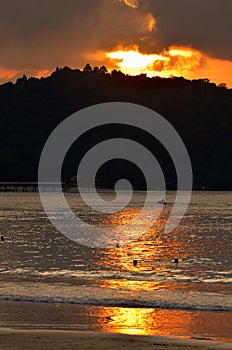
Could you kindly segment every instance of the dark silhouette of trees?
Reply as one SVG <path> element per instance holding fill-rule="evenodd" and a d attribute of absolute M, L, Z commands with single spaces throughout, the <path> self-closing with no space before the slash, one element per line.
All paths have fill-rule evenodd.
<path fill-rule="evenodd" d="M 92 68 L 90 64 L 86 64 L 86 65 L 83 70 L 84 73 L 88 73 L 92 72 Z"/>
<path fill-rule="evenodd" d="M 96 73 L 100 73 L 100 68 L 96 66 L 95 68 L 94 66 L 93 72 Z"/>
<path fill-rule="evenodd" d="M 107 74 L 108 73 L 108 69 L 104 66 L 101 66 L 100 69 L 100 73 L 103 74 Z"/>
<path fill-rule="evenodd" d="M 99 67 L 101 68 L 97 67 L 94 67 L 93 70 L 94 73 L 105 74 L 109 73 L 108 72 L 108 69 L 104 66 Z"/>
<path fill-rule="evenodd" d="M 149 78 L 144 74 L 137 76 L 128 76 L 119 71 L 113 70 L 110 75 L 105 66 L 92 68 L 88 63 L 82 71 L 78 69 L 73 70 L 68 67 L 58 68 L 49 77 L 39 79 L 22 77 L 14 84 L 9 82 L 0 86 L 0 162 L 1 166 L 0 181 L 36 181 L 38 164 L 42 149 L 49 135 L 59 123 L 76 111 L 95 104 L 115 101 L 135 103 L 149 107 L 164 116 L 177 130 L 185 143 L 191 158 L 194 175 L 194 184 L 195 188 L 232 189 L 231 137 L 232 133 L 232 90 L 227 88 L 225 84 L 216 85 L 207 79 L 202 79 L 190 81 L 180 77 L 165 79 L 159 77 Z M 134 128 L 124 128 L 108 126 L 94 129 L 82 136 L 72 147 L 64 162 L 63 173 L 64 180 L 70 178 L 76 173 L 78 163 L 88 149 L 97 143 L 110 137 L 125 137 L 133 139 L 141 143 L 153 152 L 161 165 L 170 188 L 175 188 L 176 184 L 175 170 L 166 150 L 148 134 Z M 143 175 L 131 164 L 122 160 L 118 160 L 114 163 L 109 164 L 99 170 L 100 186 L 113 186 L 113 182 L 121 175 L 126 175 L 134 181 L 136 188 L 145 188 Z"/>

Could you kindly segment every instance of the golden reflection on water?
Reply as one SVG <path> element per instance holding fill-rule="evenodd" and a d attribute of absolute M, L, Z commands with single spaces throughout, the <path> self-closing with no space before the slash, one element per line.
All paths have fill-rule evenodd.
<path fill-rule="evenodd" d="M 114 332 L 126 334 L 143 335 L 153 335 L 160 334 L 168 336 L 171 335 L 178 334 L 179 331 L 184 329 L 184 333 L 191 334 L 194 321 L 194 314 L 184 312 L 184 319 L 181 311 L 171 311 L 148 308 L 132 308 L 110 307 L 95 307 L 91 308 L 91 316 L 97 317 L 96 320 L 108 319 L 108 322 L 100 322 L 101 331 L 108 332 Z"/>
<path fill-rule="evenodd" d="M 138 208 L 126 207 L 120 211 L 108 216 L 101 220 L 101 226 L 104 227 L 113 227 L 115 228 L 119 226 L 120 225 L 125 225 L 129 223 L 130 221 L 134 219 L 140 214 L 141 210 L 142 209 Z"/>
<path fill-rule="evenodd" d="M 100 251 L 98 262 L 99 267 L 115 267 L 113 268 L 120 271 L 145 272 L 152 274 L 160 273 L 164 274 L 173 268 L 173 259 L 179 255 L 180 250 L 182 260 L 186 255 L 186 251 L 183 247 L 183 243 L 176 239 L 176 235 L 169 236 L 164 233 L 164 228 L 167 221 L 167 217 L 161 216 L 155 222 L 152 227 L 147 230 L 141 236 L 137 235 L 137 228 L 134 226 L 134 232 L 130 235 L 135 239 L 129 239 L 127 243 L 123 244 L 119 241 L 115 240 L 115 248 L 110 248 Z M 110 226 L 115 228 L 115 237 L 118 237 L 117 231 L 117 227 L 128 223 L 133 217 L 137 209 L 133 208 L 128 208 L 122 212 L 112 215 L 107 219 L 102 220 L 102 227 Z M 145 218 L 140 220 L 138 231 L 140 231 L 147 218 Z M 133 260 L 137 260 L 137 266 L 133 266 Z"/>
<path fill-rule="evenodd" d="M 89 313 L 97 323 L 97 328 L 104 332 L 115 332 L 124 334 L 139 335 L 151 335 L 174 336 L 185 337 L 206 338 L 216 340 L 223 340 L 218 336 L 223 328 L 226 341 L 231 341 L 231 331 L 229 327 L 231 323 L 231 313 L 218 313 L 204 312 L 177 310 L 171 310 L 147 308 L 133 308 L 111 307 L 98 307 L 94 306 L 89 308 Z"/>
<path fill-rule="evenodd" d="M 143 281 L 145 280 L 140 281 L 136 280 L 136 281 L 132 280 L 120 279 L 114 279 L 116 280 L 110 279 L 106 279 L 108 280 L 102 280 L 96 281 L 96 285 L 99 285 L 104 288 L 108 288 L 120 290 L 129 291 L 132 296 L 133 292 L 145 291 L 149 292 L 150 291 L 158 291 L 163 290 L 168 288 L 169 290 L 174 289 L 176 289 L 176 285 L 174 282 L 173 285 L 157 282 Z"/>
<path fill-rule="evenodd" d="M 91 312 L 91 316 L 96 316 L 108 319 L 110 321 L 101 325 L 101 331 L 106 332 L 112 332 L 112 328 L 114 332 L 126 334 L 135 334 L 139 335 L 152 334 L 154 333 L 150 330 L 156 328 L 156 321 L 153 317 L 153 309 L 126 308 L 108 308 L 94 308 Z"/>
<path fill-rule="evenodd" d="M 155 291 L 185 289 L 190 293 L 195 288 L 209 291 L 211 287 L 207 285 L 201 287 L 191 284 L 191 289 L 184 283 L 167 282 L 165 279 L 167 274 L 185 274 L 184 268 L 190 269 L 188 260 L 202 258 L 202 243 L 191 239 L 191 233 L 177 229 L 169 235 L 163 231 L 168 218 L 167 212 L 162 212 L 151 228 L 145 232 L 142 236 L 136 235 L 136 226 L 134 240 L 129 240 L 125 245 L 117 241 L 115 247 L 101 250 L 99 255 L 98 264 L 100 269 L 109 269 L 121 274 L 121 278 L 100 280 L 95 283 L 103 288 L 130 293 L 130 297 L 141 297 L 145 295 Z M 230 338 L 232 334 L 227 325 L 231 322 L 231 316 L 227 314 L 204 312 L 147 308 L 109 307 L 90 307 L 90 311 L 100 329 L 105 332 L 113 332 L 142 335 L 191 336 L 199 337 L 199 334 L 206 334 L 206 337 L 217 340 L 211 336 L 217 334 L 217 329 L 225 329 L 224 333 Z M 121 212 L 104 219 L 101 223 L 103 227 L 114 227 L 117 231 L 117 226 L 126 224 L 132 220 L 137 212 L 138 208 L 128 208 Z M 204 276 L 203 264 L 194 264 L 194 274 Z M 185 266 L 181 264 L 174 264 L 174 258 L 187 262 Z M 162 281 L 155 280 L 156 276 L 165 277 Z M 137 266 L 132 263 L 136 258 Z M 143 221 L 138 224 L 143 228 Z M 131 278 L 128 280 L 128 272 Z"/>
<path fill-rule="evenodd" d="M 128 243 L 111 248 L 106 249 L 100 252 L 98 262 L 99 268 L 113 268 L 117 271 L 122 273 L 122 279 L 107 279 L 96 282 L 96 285 L 100 285 L 103 289 L 108 288 L 129 293 L 130 297 L 137 296 L 140 291 L 147 293 L 156 291 L 176 289 L 178 285 L 162 282 L 148 281 L 146 277 L 151 277 L 158 274 L 164 276 L 170 272 L 170 270 L 177 268 L 173 260 L 180 251 L 182 244 L 171 237 L 167 237 L 164 233 L 164 228 L 167 221 L 167 218 L 161 216 L 149 230 L 135 240 L 129 241 Z M 170 313 L 165 310 L 148 308 L 102 307 L 93 307 L 91 310 L 91 316 L 97 316 L 96 320 L 109 320 L 100 324 L 101 331 L 143 335 L 149 335 L 156 334 L 171 335 L 175 333 L 176 328 L 184 326 L 187 333 L 192 323 L 192 318 L 187 314 L 183 320 L 180 311 L 173 311 L 170 318 Z M 136 212 L 135 208 L 128 208 L 122 212 L 110 217 L 110 219 L 104 219 L 103 226 L 108 226 L 115 227 L 116 231 L 118 225 L 127 224 L 133 217 Z M 142 274 L 145 278 L 141 280 L 129 280 L 123 277 L 124 272 L 129 272 L 133 275 Z M 137 266 L 132 265 L 135 258 L 138 262 Z M 184 251 L 181 257 L 184 258 Z"/>

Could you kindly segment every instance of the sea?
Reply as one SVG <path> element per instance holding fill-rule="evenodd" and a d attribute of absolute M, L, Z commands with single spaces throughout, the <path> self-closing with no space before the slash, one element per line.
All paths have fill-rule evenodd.
<path fill-rule="evenodd" d="M 113 331 L 132 334 L 151 334 L 170 335 L 228 341 L 232 339 L 232 192 L 194 191 L 186 214 L 174 230 L 168 233 L 164 229 L 176 198 L 175 192 L 168 192 L 160 215 L 150 228 L 141 235 L 133 237 L 123 244 L 119 242 L 114 246 L 102 248 L 91 247 L 72 241 L 57 230 L 50 221 L 45 213 L 38 193 L 0 192 L 0 234 L 5 237 L 0 243 L 0 327 L 27 328 Z M 118 213 L 101 216 L 85 205 L 77 193 L 65 193 L 66 199 L 75 214 L 93 227 L 98 226 L 115 228 L 128 222 L 140 212 L 146 193 L 137 190 L 128 206 Z M 103 197 L 106 202 L 112 200 L 112 192 L 104 192 Z M 150 212 L 147 207 L 145 215 L 149 218 Z"/>

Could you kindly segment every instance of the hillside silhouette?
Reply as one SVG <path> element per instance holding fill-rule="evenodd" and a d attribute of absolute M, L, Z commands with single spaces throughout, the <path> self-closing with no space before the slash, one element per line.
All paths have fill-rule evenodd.
<path fill-rule="evenodd" d="M 23 76 L 14 84 L 10 82 L 0 86 L 0 162 L 1 166 L 0 181 L 36 181 L 39 160 L 42 149 L 49 135 L 58 124 L 73 113 L 83 108 L 93 105 L 106 102 L 129 102 L 139 104 L 151 108 L 166 118 L 175 128 L 182 138 L 187 148 L 192 162 L 195 188 L 220 189 L 232 189 L 232 167 L 231 162 L 232 136 L 232 90 L 226 88 L 225 84 L 216 85 L 207 79 L 202 79 L 190 81 L 183 78 L 174 77 L 168 79 L 157 77 L 149 78 L 144 74 L 137 76 L 128 76 L 119 71 L 108 72 L 105 66 L 93 68 L 88 63 L 83 70 L 73 70 L 67 67 L 59 68 L 48 77 L 39 79 Z M 76 174 L 78 163 L 88 149 L 97 143 L 111 137 L 126 137 L 139 142 L 152 151 L 161 164 L 169 188 L 175 188 L 176 184 L 175 170 L 171 160 L 165 149 L 148 134 L 132 127 L 123 128 L 112 125 L 105 127 L 99 127 L 85 134 L 73 144 L 65 160 L 63 168 L 63 179 L 67 180 Z M 108 163 L 99 170 L 99 187 L 112 187 L 117 178 L 126 177 L 134 183 L 134 187 L 140 189 L 145 188 L 145 182 L 140 170 L 130 163 L 122 160 L 115 160 Z"/>

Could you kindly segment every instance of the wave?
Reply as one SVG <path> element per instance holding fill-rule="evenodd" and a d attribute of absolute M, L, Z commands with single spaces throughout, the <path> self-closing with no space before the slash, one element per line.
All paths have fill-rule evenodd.
<path fill-rule="evenodd" d="M 29 302 L 46 303 L 69 304 L 99 306 L 119 307 L 142 308 L 154 308 L 180 310 L 196 310 L 200 311 L 225 312 L 232 312 L 232 305 L 224 305 L 202 304 L 170 302 L 166 300 L 152 300 L 130 299 L 108 299 L 100 298 L 102 299 L 92 298 L 77 298 L 55 297 L 37 296 L 15 295 L 0 295 L 0 300 L 11 301 L 20 301 Z"/>
<path fill-rule="evenodd" d="M 125 271 L 121 271 L 120 273 L 115 273 L 111 271 L 93 271 L 60 269 L 60 270 L 39 271 L 34 269 L 19 268 L 13 269 L 8 269 L 0 269 L 0 273 L 9 276 L 9 281 L 11 277 L 16 277 L 21 280 L 28 277 L 35 278 L 38 276 L 44 278 L 57 277 L 74 278 L 83 278 L 86 280 L 96 279 L 96 278 L 117 280 L 126 279 L 130 281 L 142 281 L 159 282 L 157 281 L 180 283 L 184 282 L 195 283 L 202 283 L 213 284 L 217 283 L 224 284 L 232 284 L 232 270 L 226 271 L 206 271 L 206 276 L 193 276 L 183 273 L 183 270 L 164 269 L 163 272 L 156 272 L 148 270 L 142 271 L 133 271 L 129 272 Z M 200 259 L 203 260 L 209 260 L 207 259 Z"/>

